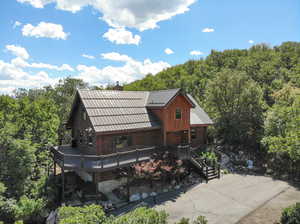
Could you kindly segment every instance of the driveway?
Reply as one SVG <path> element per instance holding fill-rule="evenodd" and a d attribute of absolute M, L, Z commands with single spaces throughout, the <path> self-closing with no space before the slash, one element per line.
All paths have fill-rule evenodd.
<path fill-rule="evenodd" d="M 290 188 L 292 187 L 286 182 L 275 180 L 269 177 L 248 175 L 228 174 L 218 179 L 213 180 L 206 184 L 207 183 L 200 184 L 189 190 L 186 193 L 180 194 L 173 200 L 167 200 L 154 207 L 159 210 L 165 210 L 170 214 L 169 219 L 170 223 L 174 223 L 184 217 L 194 220 L 198 215 L 204 215 L 208 220 L 208 224 L 215 224 L 219 223 L 226 224 L 231 224 L 235 223 L 269 201 L 275 198 Z M 300 201 L 300 194 L 297 194 L 299 198 Z"/>

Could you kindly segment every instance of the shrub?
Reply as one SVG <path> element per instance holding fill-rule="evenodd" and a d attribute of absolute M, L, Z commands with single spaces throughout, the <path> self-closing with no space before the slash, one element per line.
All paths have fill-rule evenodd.
<path fill-rule="evenodd" d="M 206 216 L 198 216 L 197 219 L 192 223 L 195 224 L 207 224 L 208 222 L 206 218 L 204 217 Z"/>
<path fill-rule="evenodd" d="M 296 203 L 296 204 L 286 208 L 283 210 L 281 220 L 281 224 L 300 224 L 300 203 Z"/>
<path fill-rule="evenodd" d="M 25 223 L 31 223 L 36 221 L 40 221 L 41 217 L 40 215 L 45 206 L 45 203 L 43 199 L 31 199 L 26 196 L 22 196 L 18 202 L 14 207 L 14 211 L 15 217 L 17 220 L 24 220 Z"/>
<path fill-rule="evenodd" d="M 187 218 L 183 217 L 183 219 L 182 217 L 178 223 L 174 223 L 177 224 L 189 224 L 189 218 Z"/>
<path fill-rule="evenodd" d="M 163 211 L 157 211 L 153 209 L 144 207 L 140 207 L 129 213 L 115 219 L 113 223 L 114 224 L 122 224 L 126 223 L 135 224 L 167 224 L 167 213 Z"/>
<path fill-rule="evenodd" d="M 78 207 L 64 206 L 59 209 L 58 218 L 59 216 L 59 224 L 102 224 L 106 223 L 107 219 L 103 210 L 101 206 L 95 205 L 88 205 L 90 206 Z"/>

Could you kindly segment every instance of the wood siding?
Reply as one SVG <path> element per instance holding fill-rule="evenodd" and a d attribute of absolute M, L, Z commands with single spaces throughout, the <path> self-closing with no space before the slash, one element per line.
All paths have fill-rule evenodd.
<path fill-rule="evenodd" d="M 98 135 L 97 138 L 97 147 L 96 151 L 98 155 L 102 155 L 106 154 L 115 153 L 116 151 L 115 147 L 114 146 L 114 139 L 116 136 L 125 135 L 130 135 L 132 138 L 132 146 L 130 147 L 141 146 L 157 146 L 162 145 L 162 138 L 161 131 L 159 130 L 154 130 L 150 131 L 144 131 L 118 134 L 108 135 Z"/>
<path fill-rule="evenodd" d="M 90 153 L 94 153 L 95 151 L 95 147 L 92 147 L 88 146 L 85 142 L 80 143 L 79 139 L 80 139 L 79 133 L 81 132 L 85 132 L 83 131 L 88 128 L 92 128 L 92 126 L 88 116 L 86 114 L 86 120 L 83 119 L 83 114 L 84 110 L 86 112 L 84 107 L 81 101 L 79 100 L 75 111 L 73 116 L 72 127 L 72 140 L 73 138 L 76 142 L 76 145 L 80 148 L 86 150 L 87 150 L 87 154 Z M 96 140 L 94 136 L 93 139 L 94 146 L 96 145 Z"/>
<path fill-rule="evenodd" d="M 161 109 L 152 109 L 152 112 L 160 119 L 163 126 L 162 131 L 164 145 L 176 145 L 183 143 L 183 139 L 187 138 L 187 142 L 190 142 L 190 113 L 191 105 L 184 96 L 180 95 L 173 99 L 169 105 L 165 108 Z M 176 109 L 181 109 L 181 119 L 176 119 Z M 185 131 L 187 133 L 181 133 Z M 186 134 L 188 136 L 182 136 Z"/>
<path fill-rule="evenodd" d="M 191 143 L 192 147 L 200 146 L 201 145 L 206 144 L 207 138 L 206 140 L 206 135 L 207 127 L 195 127 L 192 129 L 195 129 L 196 134 L 196 138 L 192 139 L 191 138 Z"/>

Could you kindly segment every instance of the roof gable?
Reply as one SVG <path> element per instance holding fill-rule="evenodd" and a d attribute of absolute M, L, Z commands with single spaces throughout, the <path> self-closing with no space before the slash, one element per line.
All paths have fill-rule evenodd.
<path fill-rule="evenodd" d="M 186 99 L 193 107 L 195 106 L 193 102 L 185 95 L 187 94 L 182 93 L 180 88 L 176 89 L 162 90 L 157 91 L 153 91 L 149 92 L 149 95 L 147 103 L 147 107 L 166 107 L 177 95 L 182 94 Z"/>
<path fill-rule="evenodd" d="M 152 113 L 150 108 L 161 107 L 166 107 L 180 94 L 192 105 L 191 112 L 191 125 L 197 124 L 211 124 L 213 123 L 209 117 L 197 103 L 195 99 L 191 96 L 183 93 L 178 89 L 170 89 L 172 90 L 151 91 L 153 92 L 145 91 L 127 91 L 105 90 L 78 90 L 75 96 L 68 122 L 68 127 L 71 127 L 74 111 L 76 110 L 78 103 L 82 103 L 87 113 L 89 119 L 95 132 L 102 133 L 122 131 L 136 129 L 146 129 L 161 128 L 159 118 Z"/>
<path fill-rule="evenodd" d="M 79 90 L 78 92 L 81 99 L 86 110 L 89 118 L 92 124 L 93 128 L 97 133 L 102 132 L 110 132 L 127 130 L 132 129 L 156 128 L 160 128 L 160 124 L 157 118 L 151 113 L 147 110 L 146 105 L 147 100 L 149 92 L 136 91 L 136 92 L 131 91 L 97 90 Z"/>

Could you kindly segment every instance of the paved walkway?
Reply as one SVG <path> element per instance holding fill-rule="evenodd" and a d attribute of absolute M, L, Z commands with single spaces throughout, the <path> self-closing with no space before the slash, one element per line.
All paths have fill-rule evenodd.
<path fill-rule="evenodd" d="M 159 203 L 160 204 L 154 207 L 159 210 L 165 210 L 170 214 L 169 219 L 170 223 L 174 223 L 184 217 L 190 218 L 192 220 L 200 215 L 204 215 L 208 220 L 210 224 L 216 224 L 220 223 L 225 224 L 233 224 L 249 214 L 253 211 L 282 193 L 291 187 L 288 183 L 270 178 L 270 177 L 247 175 L 228 174 L 219 179 L 212 180 L 207 184 L 200 184 L 185 193 L 177 195 L 173 200 L 169 200 Z"/>

